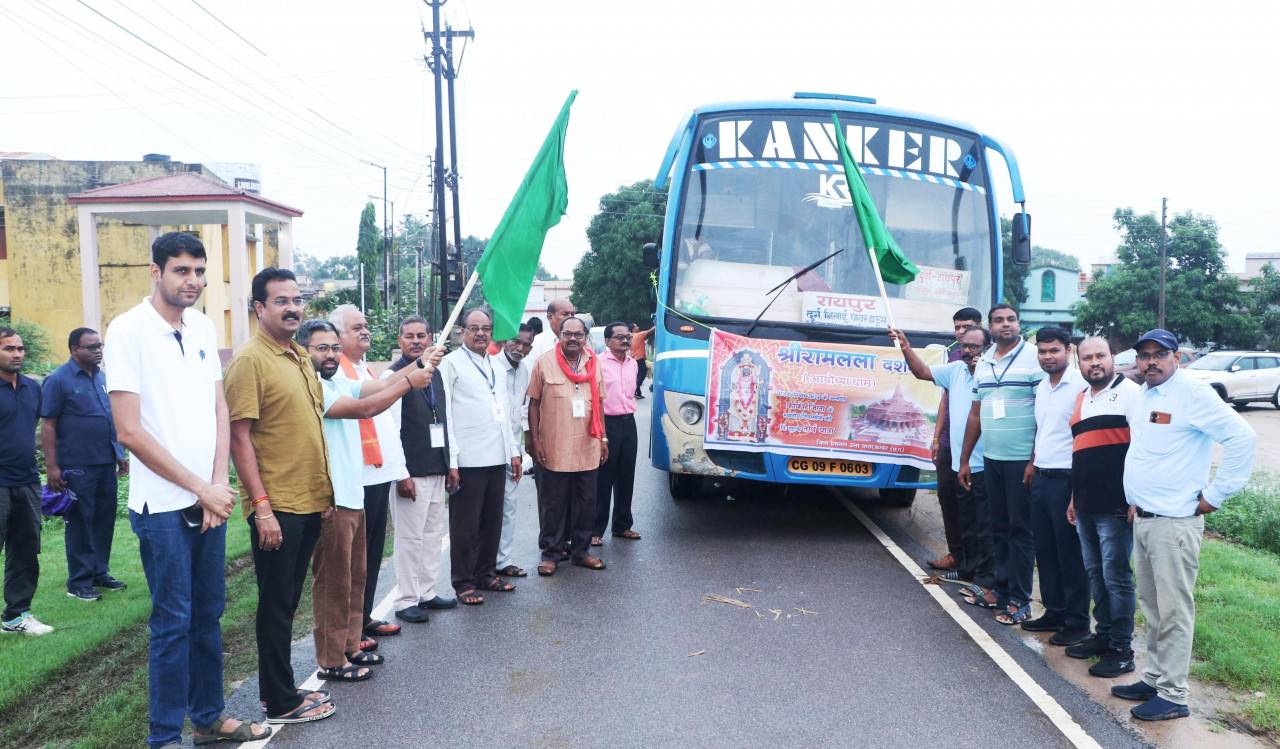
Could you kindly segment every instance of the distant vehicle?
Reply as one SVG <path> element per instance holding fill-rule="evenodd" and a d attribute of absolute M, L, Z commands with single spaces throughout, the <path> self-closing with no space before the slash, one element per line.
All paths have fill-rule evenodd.
<path fill-rule="evenodd" d="M 1145 378 L 1138 368 L 1136 360 L 1136 351 L 1131 348 L 1116 354 L 1114 358 L 1115 371 L 1142 385 Z M 1186 348 L 1179 348 L 1179 366 L 1184 369 L 1200 357 L 1195 350 Z"/>
<path fill-rule="evenodd" d="M 1257 401 L 1270 401 L 1276 408 L 1280 408 L 1280 354 L 1269 352 L 1221 351 L 1208 354 L 1186 367 L 1186 373 L 1201 382 L 1209 384 L 1224 401 L 1237 405 Z"/>
<path fill-rule="evenodd" d="M 604 326 L 592 326 L 589 331 L 589 341 L 593 352 L 600 354 L 605 351 L 605 341 L 603 336 Z"/>

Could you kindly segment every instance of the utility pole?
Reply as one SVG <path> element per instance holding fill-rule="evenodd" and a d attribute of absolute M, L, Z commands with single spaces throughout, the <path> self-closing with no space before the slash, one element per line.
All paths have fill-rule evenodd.
<path fill-rule="evenodd" d="M 367 160 L 366 164 L 382 170 L 383 174 L 383 260 L 384 270 L 383 299 L 385 308 L 390 308 L 390 284 L 391 262 L 390 258 L 387 221 L 388 217 L 387 209 L 388 205 L 387 192 L 387 167 Z"/>
<path fill-rule="evenodd" d="M 453 54 L 453 40 L 455 36 L 470 38 L 474 38 L 474 31 L 470 29 L 462 32 L 456 32 L 450 27 L 446 27 L 446 53 L 447 67 L 445 74 L 447 79 L 448 115 L 448 124 L 450 144 L 450 156 L 448 182 L 452 195 L 454 246 L 455 256 L 459 261 L 462 257 L 461 242 L 459 180 L 457 147 L 458 137 L 456 126 L 455 81 L 459 73 Z"/>
<path fill-rule="evenodd" d="M 1167 209 L 1167 197 L 1162 199 L 1160 246 L 1160 267 L 1158 313 L 1158 327 L 1165 330 L 1166 288 L 1166 268 L 1167 264 L 1166 243 Z"/>

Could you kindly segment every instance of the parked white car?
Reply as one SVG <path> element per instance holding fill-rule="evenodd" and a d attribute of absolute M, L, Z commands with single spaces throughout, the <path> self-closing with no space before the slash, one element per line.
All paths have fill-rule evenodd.
<path fill-rule="evenodd" d="M 1224 401 L 1235 404 L 1257 401 L 1270 401 L 1275 407 L 1280 408 L 1280 354 L 1268 352 L 1221 351 L 1205 355 L 1185 368 L 1184 373 L 1213 387 Z"/>

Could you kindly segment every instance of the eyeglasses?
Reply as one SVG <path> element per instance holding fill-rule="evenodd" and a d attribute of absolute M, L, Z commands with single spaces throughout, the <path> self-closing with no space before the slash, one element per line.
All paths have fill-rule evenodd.
<path fill-rule="evenodd" d="M 472 334 L 481 333 L 490 334 L 494 330 L 492 325 L 483 326 L 475 325 L 467 325 L 464 329 Z"/>
<path fill-rule="evenodd" d="M 341 352 L 341 346 L 338 344 L 331 345 L 325 344 L 316 345 L 308 346 L 309 349 L 321 354 L 324 355 L 332 353 L 337 354 Z"/>
<path fill-rule="evenodd" d="M 276 307 L 283 308 L 292 306 L 299 307 L 304 304 L 304 299 L 301 297 L 286 298 L 288 297 L 278 297 L 270 301 Z"/>
<path fill-rule="evenodd" d="M 632 341 L 632 336 L 629 334 L 620 334 L 611 336 L 611 339 L 616 341 L 623 342 L 628 342 Z"/>
<path fill-rule="evenodd" d="M 1172 356 L 1174 352 L 1168 349 L 1160 349 L 1153 352 L 1141 352 L 1137 354 L 1136 359 L 1139 361 L 1151 361 L 1156 359 L 1165 360 Z"/>
<path fill-rule="evenodd" d="M 587 334 L 582 332 L 577 332 L 561 331 L 561 338 L 568 340 L 584 340 L 587 336 Z"/>

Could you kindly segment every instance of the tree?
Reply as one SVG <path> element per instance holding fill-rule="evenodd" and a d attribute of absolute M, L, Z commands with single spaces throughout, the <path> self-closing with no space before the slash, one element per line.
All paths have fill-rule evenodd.
<path fill-rule="evenodd" d="M 360 265 L 364 270 L 364 283 L 366 304 L 369 309 L 381 307 L 380 286 L 378 282 L 383 270 L 382 233 L 377 224 L 374 204 L 369 201 L 364 208 L 360 218 L 356 254 Z"/>
<path fill-rule="evenodd" d="M 587 230 L 590 248 L 574 268 L 571 301 L 578 310 L 590 312 L 599 324 L 613 321 L 642 322 L 649 319 L 655 308 L 650 269 L 644 266 L 642 259 L 642 244 L 661 238 L 666 205 L 666 192 L 655 190 L 652 180 L 645 180 L 620 189 L 601 198 L 598 212 L 592 219 Z"/>
<path fill-rule="evenodd" d="M 1018 309 L 1027 299 L 1026 281 L 1030 270 L 1029 266 L 1015 263 L 1013 257 L 1012 221 L 1005 217 L 1001 217 L 1003 282 L 1003 301 Z"/>
<path fill-rule="evenodd" d="M 1273 351 L 1280 350 L 1280 272 L 1271 263 L 1262 267 L 1260 276 L 1251 281 L 1247 304 L 1251 312 L 1250 317 L 1258 327 L 1260 335 L 1254 344 L 1257 348 Z"/>
<path fill-rule="evenodd" d="M 1181 339 L 1200 345 L 1212 342 L 1220 345 L 1252 347 L 1260 334 L 1257 320 L 1251 317 L 1236 278 L 1226 272 L 1224 253 L 1218 239 L 1218 228 L 1214 219 L 1185 212 L 1176 216 L 1168 224 L 1166 286 L 1166 327 Z M 1075 306 L 1076 324 L 1081 330 L 1099 332 L 1119 347 L 1130 347 L 1143 332 L 1157 326 L 1158 316 L 1160 223 L 1154 213 L 1137 215 L 1132 208 L 1116 209 L 1113 220 L 1123 239 L 1115 252 L 1118 262 L 1114 270 L 1092 281 L 1086 299 Z"/>
<path fill-rule="evenodd" d="M 1051 266 L 1078 272 L 1082 270 L 1079 259 L 1074 255 L 1054 249 L 1035 246 L 1033 250 L 1029 270 Z"/>

